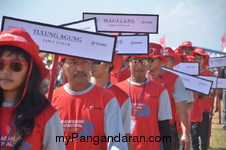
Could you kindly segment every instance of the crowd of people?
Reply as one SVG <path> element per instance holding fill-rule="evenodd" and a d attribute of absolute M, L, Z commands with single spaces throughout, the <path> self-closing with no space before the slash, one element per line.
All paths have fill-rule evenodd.
<path fill-rule="evenodd" d="M 10 29 L 12 30 L 0 32 L 0 116 L 1 120 L 0 127 L 0 145 L 1 149 L 26 150 L 65 150 L 95 149 L 102 150 L 108 149 L 131 150 L 145 150 L 149 149 L 158 150 L 177 150 L 181 149 L 190 150 L 207 150 L 209 145 L 211 116 L 210 116 L 213 111 L 214 103 L 215 90 L 212 90 L 210 94 L 206 95 L 186 89 L 181 78 L 177 75 L 165 69 L 170 69 L 182 62 L 195 62 L 199 63 L 199 75 L 213 76 L 213 73 L 208 69 L 209 55 L 201 48 L 194 48 L 191 42 L 185 41 L 175 50 L 169 47 L 163 47 L 159 44 L 155 43 L 149 43 L 149 54 L 145 55 L 120 55 L 114 54 L 114 63 L 109 63 L 100 61 L 68 56 L 59 55 L 59 62 L 57 70 L 57 76 L 54 90 L 49 92 L 48 88 L 50 83 L 51 77 L 53 59 L 48 59 L 48 55 L 39 53 L 39 47 L 26 31 L 19 29 Z M 222 128 L 226 130 L 226 110 L 224 110 Z M 221 77 L 225 78 L 225 70 L 223 68 Z M 48 94 L 52 94 L 52 100 L 47 100 Z M 225 90 L 223 98 L 225 103 Z"/>

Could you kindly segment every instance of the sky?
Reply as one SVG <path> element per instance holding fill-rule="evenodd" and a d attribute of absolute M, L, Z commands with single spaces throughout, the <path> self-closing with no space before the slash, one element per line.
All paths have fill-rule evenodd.
<path fill-rule="evenodd" d="M 110 0 L 39 0 L 0 0 L 0 18 L 2 21 L 2 16 L 6 16 L 49 24 L 58 25 L 72 22 L 82 20 L 82 12 L 105 13 L 141 14 L 159 14 L 159 30 L 158 34 L 150 34 L 150 41 L 152 42 L 159 43 L 159 39 L 165 35 L 166 46 L 174 48 L 178 47 L 184 41 L 192 41 L 193 46 L 205 48 L 218 51 L 222 51 L 221 42 L 221 37 L 226 30 L 226 0 Z"/>

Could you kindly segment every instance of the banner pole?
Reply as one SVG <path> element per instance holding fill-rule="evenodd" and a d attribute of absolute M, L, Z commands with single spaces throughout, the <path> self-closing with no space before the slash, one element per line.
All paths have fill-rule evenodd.
<path fill-rule="evenodd" d="M 220 92 L 218 92 L 217 95 L 218 108 L 219 112 L 219 124 L 221 124 L 221 105 L 220 96 Z M 220 69 L 222 68 L 218 67 L 218 77 L 220 77 L 221 70 Z"/>
<path fill-rule="evenodd" d="M 54 59 L 52 71 L 50 82 L 48 94 L 48 99 L 50 103 L 51 103 L 53 91 L 54 90 L 55 82 L 57 74 L 58 62 L 58 57 L 60 56 L 56 55 L 55 54 Z"/>

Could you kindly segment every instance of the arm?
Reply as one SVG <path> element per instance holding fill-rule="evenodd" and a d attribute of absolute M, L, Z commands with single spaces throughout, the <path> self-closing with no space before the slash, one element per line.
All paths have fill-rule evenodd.
<path fill-rule="evenodd" d="M 185 88 L 183 83 L 180 77 L 176 81 L 174 88 L 173 96 L 175 101 L 177 112 L 179 113 L 179 117 L 181 121 L 181 125 L 183 133 L 181 138 L 181 142 L 182 146 L 185 146 L 185 150 L 190 150 L 190 134 L 188 124 L 188 117 L 186 101 L 187 101 L 187 96 Z"/>
<path fill-rule="evenodd" d="M 186 103 L 184 102 L 178 102 L 180 103 L 176 103 L 177 111 L 179 114 L 180 119 L 181 121 L 181 125 L 183 133 L 182 137 L 181 138 L 181 142 L 182 146 L 185 145 L 185 149 L 188 150 L 190 150 L 190 135 L 188 127 L 188 117 Z"/>
<path fill-rule="evenodd" d="M 57 136 L 64 136 L 62 125 L 60 119 L 60 118 L 57 112 L 49 119 L 49 120 L 45 127 L 43 141 L 43 148 L 41 149 L 46 150 L 65 150 L 65 145 L 63 141 L 57 142 L 56 140 Z"/>
<path fill-rule="evenodd" d="M 194 106 L 194 95 L 192 91 L 186 89 L 187 96 L 188 100 L 186 101 L 187 109 L 188 111 L 192 109 Z"/>
<path fill-rule="evenodd" d="M 131 123 L 131 101 L 129 97 L 123 104 L 122 103 L 121 110 L 122 122 L 125 134 L 127 137 L 128 140 L 131 135 L 131 129 L 130 131 Z M 134 150 L 133 144 L 132 141 L 128 141 L 127 143 L 128 147 L 128 150 Z"/>
<path fill-rule="evenodd" d="M 122 136 L 125 136 L 123 129 L 121 118 L 121 113 L 118 102 L 117 102 L 116 98 L 112 98 L 106 106 L 104 112 L 104 127 L 105 135 L 108 136 L 119 136 L 119 133 L 121 137 L 118 138 L 122 138 Z M 107 148 L 108 150 L 113 149 L 121 149 L 126 150 L 128 149 L 127 144 L 126 142 L 115 142 L 111 140 L 109 142 L 108 140 Z"/>
<path fill-rule="evenodd" d="M 159 101 L 158 116 L 158 126 L 159 124 L 160 135 L 162 138 L 163 140 L 163 137 L 167 137 L 167 140 L 168 140 L 168 137 L 171 137 L 169 121 L 172 117 L 171 107 L 169 97 L 167 90 L 165 90 L 161 93 Z M 172 148 L 172 144 L 171 140 L 168 141 L 164 141 L 162 142 L 163 144 L 164 150 L 171 150 Z"/>

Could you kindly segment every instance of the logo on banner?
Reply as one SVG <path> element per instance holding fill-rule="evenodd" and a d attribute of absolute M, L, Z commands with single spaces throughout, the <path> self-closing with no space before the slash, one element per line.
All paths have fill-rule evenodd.
<path fill-rule="evenodd" d="M 93 41 L 90 42 L 92 46 L 94 45 L 106 47 L 107 45 L 107 44 L 99 42 L 97 42 L 93 40 Z"/>
<path fill-rule="evenodd" d="M 138 44 L 142 44 L 142 42 L 131 41 L 130 44 L 133 45 Z"/>
<path fill-rule="evenodd" d="M 152 24 L 152 21 L 143 21 L 140 23 L 145 24 Z"/>

